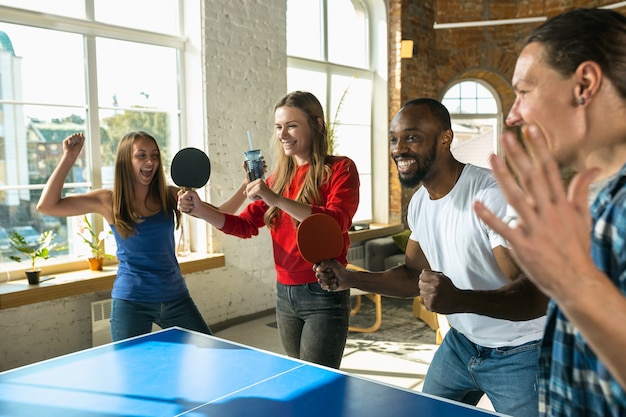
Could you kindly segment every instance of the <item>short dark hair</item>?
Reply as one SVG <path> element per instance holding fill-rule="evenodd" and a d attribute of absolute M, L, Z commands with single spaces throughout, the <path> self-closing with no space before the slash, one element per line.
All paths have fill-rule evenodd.
<path fill-rule="evenodd" d="M 592 61 L 598 64 L 607 78 L 613 83 L 622 98 L 626 100 L 626 17 L 619 13 L 609 9 L 583 8 L 565 12 L 550 19 L 534 30 L 529 37 L 526 44 L 537 42 L 542 44 L 546 51 L 544 59 L 552 67 L 565 76 L 571 76 L 576 70 L 580 64 L 586 61 Z"/>
<path fill-rule="evenodd" d="M 404 103 L 403 108 L 411 106 L 424 106 L 428 108 L 433 116 L 438 120 L 442 131 L 446 130 L 451 129 L 451 120 L 449 112 L 443 104 L 437 100 L 430 98 L 417 98 L 408 101 Z"/>

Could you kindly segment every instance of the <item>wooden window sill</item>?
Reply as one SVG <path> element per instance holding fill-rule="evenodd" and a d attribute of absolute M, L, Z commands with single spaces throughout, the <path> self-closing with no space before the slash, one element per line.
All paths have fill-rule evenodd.
<path fill-rule="evenodd" d="M 14 280 L 0 284 L 0 310 L 78 295 L 102 291 L 111 291 L 117 271 L 117 265 L 103 267 L 103 271 L 93 271 L 86 269 L 69 272 L 51 274 L 55 278 L 36 285 L 29 285 L 26 279 Z M 212 254 L 193 254 L 179 258 L 182 273 L 187 274 L 225 266 L 225 258 L 223 254 L 216 253 Z"/>
<path fill-rule="evenodd" d="M 356 231 L 350 231 L 349 234 L 351 243 L 354 243 L 362 241 L 369 240 L 380 237 L 392 235 L 396 233 L 402 232 L 405 228 L 403 224 L 377 224 L 373 223 L 369 225 L 369 229 L 367 229 Z"/>

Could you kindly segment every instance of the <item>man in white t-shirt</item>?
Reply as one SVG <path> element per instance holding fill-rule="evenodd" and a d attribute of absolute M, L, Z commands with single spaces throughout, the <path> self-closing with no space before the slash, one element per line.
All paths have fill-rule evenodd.
<path fill-rule="evenodd" d="M 389 135 L 391 155 L 396 164 L 401 185 L 412 188 L 423 184 L 414 194 L 408 207 L 407 224 L 412 232 L 406 249 L 405 264 L 382 272 L 359 272 L 347 270 L 334 261 L 326 261 L 316 267 L 318 279 L 324 288 L 334 291 L 353 287 L 390 296 L 409 297 L 421 295 L 430 310 L 446 315 L 451 327 L 433 358 L 424 383 L 423 392 L 475 405 L 485 393 L 497 412 L 526 417 L 538 415 L 537 381 L 539 344 L 542 337 L 548 299 L 522 274 L 512 258 L 504 240 L 484 224 L 474 212 L 473 205 L 478 199 L 500 217 L 505 217 L 507 203 L 489 169 L 458 162 L 449 151 L 453 136 L 449 113 L 441 103 L 432 99 L 422 98 L 406 102 L 391 122 Z"/>

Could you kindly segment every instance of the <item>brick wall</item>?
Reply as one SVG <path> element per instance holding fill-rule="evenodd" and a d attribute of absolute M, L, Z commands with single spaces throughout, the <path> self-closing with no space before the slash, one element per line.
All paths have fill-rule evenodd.
<path fill-rule="evenodd" d="M 577 0 L 473 1 L 451 0 L 388 0 L 390 41 L 389 75 L 390 121 L 404 100 L 423 96 L 440 99 L 450 85 L 465 79 L 478 79 L 486 82 L 494 88 L 502 105 L 504 116 L 509 112 L 514 100 L 514 94 L 510 82 L 518 53 L 529 33 L 539 23 L 519 24 L 446 29 L 433 29 L 434 23 L 450 23 L 552 16 L 572 8 L 601 6 L 613 4 L 617 1 L 601 0 L 584 1 Z M 397 181 L 395 167 L 390 174 L 390 206 L 392 218 L 405 220 L 406 208 L 414 190 L 402 189 Z M 417 45 L 417 54 L 411 59 L 398 59 L 401 39 L 413 39 Z M 626 8 L 622 6 L 621 10 L 626 14 Z"/>

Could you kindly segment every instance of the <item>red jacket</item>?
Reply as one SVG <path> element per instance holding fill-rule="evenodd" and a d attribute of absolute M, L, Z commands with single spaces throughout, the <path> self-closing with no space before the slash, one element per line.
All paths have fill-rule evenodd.
<path fill-rule="evenodd" d="M 352 223 L 352 219 L 358 207 L 360 182 L 356 166 L 352 160 L 346 157 L 332 156 L 328 162 L 332 172 L 330 180 L 321 186 L 321 197 L 322 201 L 320 205 L 312 205 L 312 213 L 326 213 L 335 219 L 343 230 L 344 246 L 341 255 L 335 259 L 343 265 L 347 264 L 346 256 L 350 243 L 348 230 Z M 271 229 L 275 266 L 278 282 L 287 285 L 295 285 L 316 282 L 315 274 L 312 269 L 312 264 L 303 259 L 298 249 L 296 239 L 296 227 L 290 215 L 281 211 Z M 249 203 L 245 209 L 238 215 L 227 214 L 224 225 L 220 230 L 225 233 L 243 238 L 248 238 L 258 234 L 258 229 L 264 226 L 264 215 L 268 208 L 264 201 L 260 200 Z M 288 187 L 282 195 L 294 200 L 302 186 L 305 175 L 309 168 L 309 164 L 298 167 L 292 185 Z M 271 186 L 272 177 L 267 182 Z"/>

